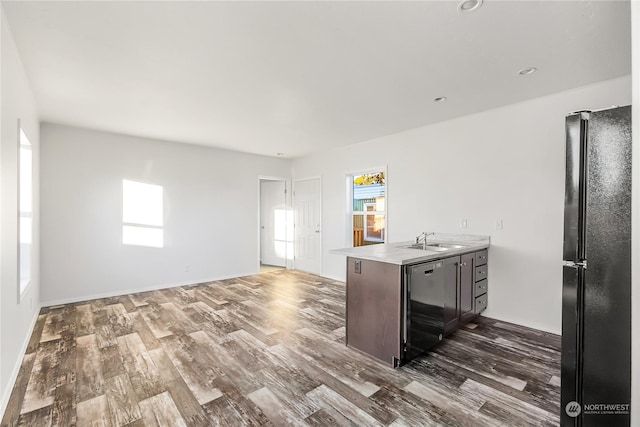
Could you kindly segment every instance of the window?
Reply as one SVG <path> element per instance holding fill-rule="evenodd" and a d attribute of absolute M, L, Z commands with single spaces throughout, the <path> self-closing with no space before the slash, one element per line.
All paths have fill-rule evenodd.
<path fill-rule="evenodd" d="M 127 180 L 123 180 L 123 244 L 145 246 L 162 248 L 164 246 L 163 225 L 163 186 L 154 185 Z"/>
<path fill-rule="evenodd" d="M 30 282 L 31 276 L 33 220 L 33 157 L 32 146 L 25 132 L 20 127 L 19 132 L 18 177 L 19 175 L 18 185 L 19 189 L 18 194 L 19 218 L 18 230 L 19 250 L 19 296 L 22 297 Z"/>
<path fill-rule="evenodd" d="M 384 243 L 386 239 L 386 203 L 385 172 L 382 171 L 373 173 L 365 173 L 357 175 L 352 175 L 350 179 L 352 203 L 352 215 L 353 243 L 353 247 L 380 243 Z"/>

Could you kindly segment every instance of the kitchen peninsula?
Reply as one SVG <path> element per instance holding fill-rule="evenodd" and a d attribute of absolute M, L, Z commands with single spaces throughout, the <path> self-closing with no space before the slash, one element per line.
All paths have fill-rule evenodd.
<path fill-rule="evenodd" d="M 488 250 L 490 243 L 489 236 L 432 233 L 425 237 L 427 241 L 382 244 L 332 250 L 333 254 L 347 255 L 346 344 L 396 368 L 424 352 L 486 309 L 488 296 Z"/>

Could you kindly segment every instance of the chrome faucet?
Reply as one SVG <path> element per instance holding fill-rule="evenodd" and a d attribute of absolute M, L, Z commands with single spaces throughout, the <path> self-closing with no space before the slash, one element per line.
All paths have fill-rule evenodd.
<path fill-rule="evenodd" d="M 420 244 L 422 242 L 423 245 L 423 249 L 426 250 L 427 242 L 427 238 L 428 236 L 432 236 L 436 233 L 432 232 L 428 232 L 430 233 L 424 232 L 417 236 L 416 239 L 416 245 Z"/>

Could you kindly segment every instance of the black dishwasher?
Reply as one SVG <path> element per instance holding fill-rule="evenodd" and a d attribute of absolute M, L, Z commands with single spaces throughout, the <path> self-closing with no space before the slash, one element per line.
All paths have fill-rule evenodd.
<path fill-rule="evenodd" d="M 445 271 L 442 260 L 410 266 L 407 270 L 407 291 L 406 324 L 405 339 L 407 343 L 405 360 L 411 360 L 442 340 L 445 330 L 444 313 L 446 300 L 445 289 Z"/>

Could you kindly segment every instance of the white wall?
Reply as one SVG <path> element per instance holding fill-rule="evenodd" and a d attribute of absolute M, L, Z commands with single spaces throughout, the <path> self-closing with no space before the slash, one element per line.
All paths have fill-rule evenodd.
<path fill-rule="evenodd" d="M 565 146 L 564 119 L 566 113 L 580 109 L 596 109 L 614 105 L 628 105 L 631 101 L 631 78 L 625 77 L 604 82 L 376 139 L 344 148 L 296 159 L 293 164 L 293 178 L 322 175 L 323 275 L 340 279 L 345 279 L 345 265 L 343 256 L 328 254 L 328 250 L 350 245 L 349 225 L 346 220 L 346 174 L 387 165 L 388 169 L 388 239 L 393 242 L 414 239 L 421 231 L 457 232 L 492 235 L 489 266 L 490 288 L 487 316 L 557 333 L 561 332 L 561 254 L 563 237 L 564 153 Z M 495 219 L 503 219 L 504 230 L 495 230 Z M 460 230 L 459 224 L 461 218 L 468 219 L 468 229 Z"/>
<path fill-rule="evenodd" d="M 1 77 L 2 95 L 1 100 L 0 183 L 1 205 L 0 233 L 1 237 L 0 307 L 0 346 L 2 357 L 0 361 L 0 414 L 3 413 L 10 393 L 39 308 L 39 273 L 38 269 L 39 249 L 38 227 L 39 211 L 38 199 L 39 195 L 38 183 L 39 141 L 39 125 L 35 101 L 22 63 L 17 50 L 3 10 L 1 20 Z M 22 302 L 18 303 L 17 231 L 18 217 L 17 195 L 18 187 L 17 167 L 18 140 L 18 118 L 32 144 L 34 155 L 34 216 L 32 273 L 31 284 L 23 297 Z"/>
<path fill-rule="evenodd" d="M 43 305 L 141 290 L 250 274 L 258 272 L 258 176 L 289 176 L 291 161 L 287 160 L 169 142 L 159 141 L 44 123 L 41 128 L 42 196 L 41 248 L 42 296 Z M 122 245 L 122 182 L 123 178 L 164 186 L 165 245 L 162 249 Z"/>

